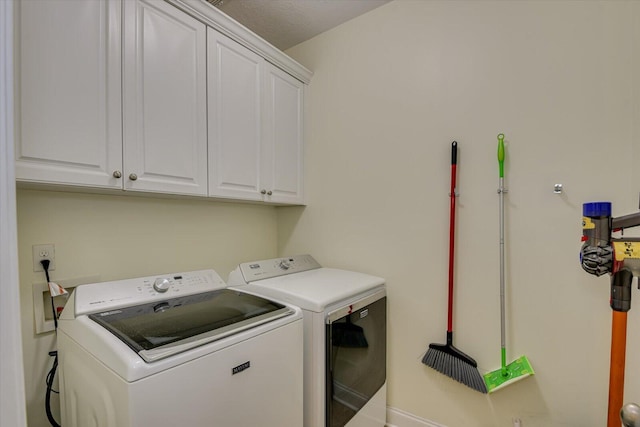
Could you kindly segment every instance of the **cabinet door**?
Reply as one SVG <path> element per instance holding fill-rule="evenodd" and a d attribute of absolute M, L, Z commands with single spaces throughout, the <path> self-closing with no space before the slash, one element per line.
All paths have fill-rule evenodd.
<path fill-rule="evenodd" d="M 40 182 L 122 188 L 121 179 L 114 178 L 114 172 L 122 171 L 121 84 L 121 2 L 117 0 L 91 1 L 58 0 L 15 2 L 18 45 L 16 59 L 16 131 L 16 178 L 21 181 Z"/>
<path fill-rule="evenodd" d="M 264 110 L 266 115 L 263 162 L 263 180 L 268 196 L 265 200 L 276 203 L 303 204 L 303 119 L 302 115 L 303 107 L 303 83 L 277 68 L 269 64 L 267 69 L 265 105 Z"/>
<path fill-rule="evenodd" d="M 261 175 L 262 111 L 262 89 L 264 60 L 253 52 L 209 27 L 208 32 L 208 91 L 209 155 L 209 192 L 210 196 L 236 198 L 247 200 L 262 200 Z"/>
<path fill-rule="evenodd" d="M 206 26 L 164 1 L 142 0 L 124 0 L 124 62 L 123 81 L 124 189 L 182 194 L 207 195 L 206 87 Z"/>

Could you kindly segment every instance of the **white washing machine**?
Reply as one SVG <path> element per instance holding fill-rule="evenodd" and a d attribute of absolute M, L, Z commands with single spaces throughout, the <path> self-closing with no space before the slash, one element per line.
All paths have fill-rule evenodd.
<path fill-rule="evenodd" d="M 350 271 L 321 267 L 309 254 L 290 257 L 242 263 L 229 275 L 228 284 L 230 288 L 248 291 L 263 297 L 298 306 L 303 309 L 304 327 L 304 427 L 384 427 L 386 418 L 386 293 L 384 279 L 377 277 Z"/>
<path fill-rule="evenodd" d="M 301 309 L 229 288 L 214 270 L 205 270 L 77 286 L 59 320 L 58 344 L 62 425 L 66 427 L 176 427 L 242 427 L 246 426 L 301 427 L 303 420 L 303 325 Z"/>

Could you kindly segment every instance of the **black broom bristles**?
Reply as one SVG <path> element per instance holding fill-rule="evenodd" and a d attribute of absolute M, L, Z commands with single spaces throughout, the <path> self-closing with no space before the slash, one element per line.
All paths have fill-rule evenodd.
<path fill-rule="evenodd" d="M 462 352 L 452 345 L 452 333 L 447 331 L 447 344 L 430 344 L 427 352 L 421 361 L 428 366 L 449 377 L 471 388 L 485 394 L 488 392 L 483 378 L 477 368 L 477 364 L 474 359 Z"/>

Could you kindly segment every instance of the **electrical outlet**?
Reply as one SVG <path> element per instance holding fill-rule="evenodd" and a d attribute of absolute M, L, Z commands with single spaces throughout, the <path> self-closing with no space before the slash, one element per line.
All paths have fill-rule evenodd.
<path fill-rule="evenodd" d="M 39 245 L 33 245 L 33 272 L 40 272 L 44 271 L 40 261 L 46 259 L 50 260 L 49 271 L 55 270 L 55 248 L 54 244 L 43 244 Z"/>

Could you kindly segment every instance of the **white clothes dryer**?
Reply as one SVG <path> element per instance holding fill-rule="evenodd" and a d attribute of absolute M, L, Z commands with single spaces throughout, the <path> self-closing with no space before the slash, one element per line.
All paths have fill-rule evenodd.
<path fill-rule="evenodd" d="M 304 321 L 304 427 L 384 427 L 386 419 L 386 292 L 384 279 L 356 272 L 322 267 L 309 254 L 289 257 L 242 263 L 229 276 L 228 287 L 241 290 L 302 308 Z"/>
<path fill-rule="evenodd" d="M 62 425 L 66 427 L 173 427 L 178 426 L 201 427 L 287 426 L 300 427 L 303 421 L 303 362 L 302 355 L 303 325 L 301 309 L 229 288 L 214 270 L 204 270 L 77 286 L 60 317 L 58 333 Z"/>

